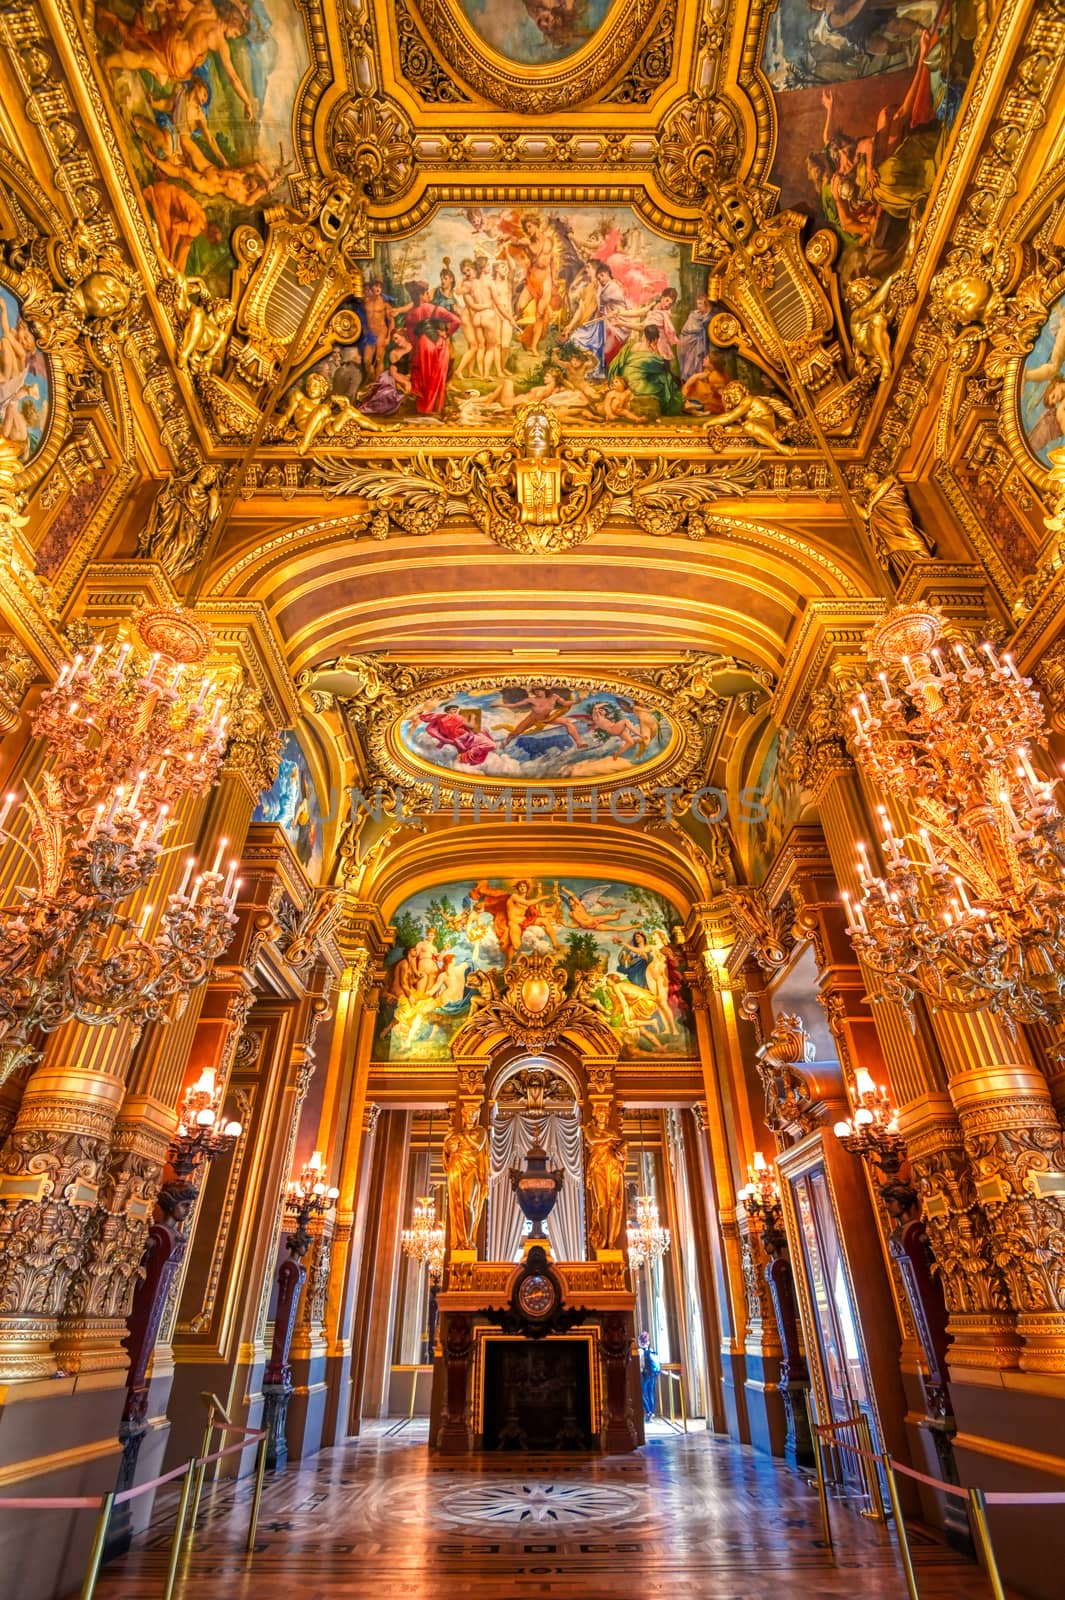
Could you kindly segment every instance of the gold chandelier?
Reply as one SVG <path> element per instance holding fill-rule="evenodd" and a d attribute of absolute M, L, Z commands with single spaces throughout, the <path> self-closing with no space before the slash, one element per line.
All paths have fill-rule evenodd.
<path fill-rule="evenodd" d="M 1065 1019 L 1065 838 L 1055 792 L 1058 778 L 1040 775 L 1045 720 L 1039 696 L 1006 655 L 1000 659 L 992 645 L 944 641 L 945 619 L 936 607 L 914 606 L 894 608 L 870 634 L 866 654 L 881 670 L 852 707 L 854 756 L 874 786 L 899 801 L 916 825 L 916 833 L 896 834 L 885 807 L 880 807 L 885 865 L 882 876 L 872 871 L 865 845 L 859 845 L 860 896 L 854 903 L 844 894 L 852 943 L 862 959 L 883 978 L 884 994 L 910 1008 L 918 993 L 936 1006 L 965 1011 L 991 1007 L 1009 1024 Z"/>
<path fill-rule="evenodd" d="M 445 1228 L 437 1219 L 435 1198 L 431 1193 L 417 1197 L 413 1205 L 410 1225 L 402 1229 L 401 1242 L 403 1252 L 416 1262 L 423 1263 L 428 1267 L 430 1279 L 437 1283 L 442 1276 L 445 1259 Z M 428 1160 L 431 1168 L 432 1158 L 432 1112 L 430 1112 L 428 1140 Z"/>
<path fill-rule="evenodd" d="M 235 924 L 236 862 L 222 874 L 223 838 L 211 869 L 197 874 L 190 858 L 179 891 L 169 896 L 154 936 L 148 937 L 154 907 L 144 903 L 135 918 L 119 907 L 148 885 L 159 866 L 176 801 L 205 791 L 216 779 L 226 742 L 226 716 L 206 677 L 197 686 L 187 671 L 207 656 L 210 632 L 188 613 L 163 607 L 140 614 L 136 625 L 142 650 L 127 643 L 110 650 L 101 643 L 66 664 L 44 696 L 31 726 L 47 746 L 48 762 L 36 787 L 27 786 L 22 806 L 12 792 L 0 807 L 0 838 L 17 849 L 16 860 L 33 868 L 34 882 L 17 883 L 0 909 L 0 1080 L 40 1058 L 42 1036 L 73 1020 L 90 1025 L 169 1020 L 173 1000 L 183 1001 L 229 944 Z"/>
<path fill-rule="evenodd" d="M 635 1268 L 652 1264 L 661 1258 L 670 1248 L 670 1231 L 660 1224 L 657 1202 L 652 1195 L 645 1193 L 635 1196 L 635 1222 L 628 1225 L 626 1232 L 626 1240 L 630 1263 Z M 640 1134 L 640 1169 L 642 1178 L 643 1160 L 643 1114 L 641 1110 L 638 1114 Z"/>

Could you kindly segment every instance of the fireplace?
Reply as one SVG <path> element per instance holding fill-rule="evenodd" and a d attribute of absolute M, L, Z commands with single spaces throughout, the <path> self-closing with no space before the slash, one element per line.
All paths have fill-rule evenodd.
<path fill-rule="evenodd" d="M 480 1342 L 480 1399 L 478 1429 L 484 1450 L 519 1450 L 523 1451 L 590 1450 L 598 1448 L 597 1366 L 598 1356 L 595 1340 L 585 1330 L 578 1334 L 538 1339 L 483 1333 Z"/>

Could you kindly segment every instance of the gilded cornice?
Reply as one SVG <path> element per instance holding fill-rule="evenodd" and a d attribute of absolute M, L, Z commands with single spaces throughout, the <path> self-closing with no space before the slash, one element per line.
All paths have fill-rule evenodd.
<path fill-rule="evenodd" d="M 812 600 L 806 608 L 771 705 L 772 716 L 779 727 L 799 727 L 803 722 L 813 693 L 826 680 L 833 663 L 863 658 L 864 639 L 870 627 L 883 614 L 884 602 L 873 598 L 842 603 L 832 600 Z"/>

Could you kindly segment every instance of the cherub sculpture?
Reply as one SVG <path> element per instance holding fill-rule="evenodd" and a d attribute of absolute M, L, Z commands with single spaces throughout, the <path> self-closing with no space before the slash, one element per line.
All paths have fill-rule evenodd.
<path fill-rule="evenodd" d="M 734 380 L 724 387 L 722 398 L 727 409 L 724 413 L 715 417 L 709 427 L 715 429 L 736 424 L 746 436 L 777 454 L 790 455 L 795 453 L 794 447 L 785 444 L 777 435 L 778 421 L 786 426 L 795 420 L 795 414 L 788 405 L 774 397 L 754 395 L 740 380 Z"/>

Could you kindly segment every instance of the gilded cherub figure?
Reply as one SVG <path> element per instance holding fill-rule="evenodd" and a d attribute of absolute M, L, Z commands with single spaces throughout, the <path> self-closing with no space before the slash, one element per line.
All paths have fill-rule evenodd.
<path fill-rule="evenodd" d="M 235 306 L 224 298 L 211 296 L 203 279 L 195 276 L 188 278 L 164 261 L 164 266 L 174 286 L 176 309 L 185 319 L 177 354 L 177 363 L 180 368 L 198 373 L 211 373 L 220 369 L 235 314 Z"/>
<path fill-rule="evenodd" d="M 329 380 L 324 374 L 313 371 L 304 376 L 302 385 L 292 389 L 278 419 L 282 431 L 294 426 L 300 433 L 297 453 L 303 457 L 320 436 L 336 437 L 350 422 L 369 432 L 387 431 L 384 425 L 357 409 L 346 396 L 333 394 Z"/>
<path fill-rule="evenodd" d="M 794 420 L 794 413 L 788 405 L 774 397 L 754 395 L 740 380 L 734 380 L 725 386 L 721 396 L 727 410 L 714 418 L 709 428 L 715 429 L 737 424 L 745 435 L 769 450 L 782 455 L 792 455 L 796 450 L 782 441 L 777 435 L 778 421 L 786 426 Z"/>
<path fill-rule="evenodd" d="M 844 289 L 844 300 L 850 312 L 849 328 L 858 373 L 874 370 L 882 381 L 889 380 L 894 367 L 889 324 L 890 308 L 888 302 L 897 283 L 909 271 L 916 240 L 916 227 L 911 229 L 905 255 L 899 266 L 878 285 L 875 279 L 867 276 L 854 277 Z"/>

